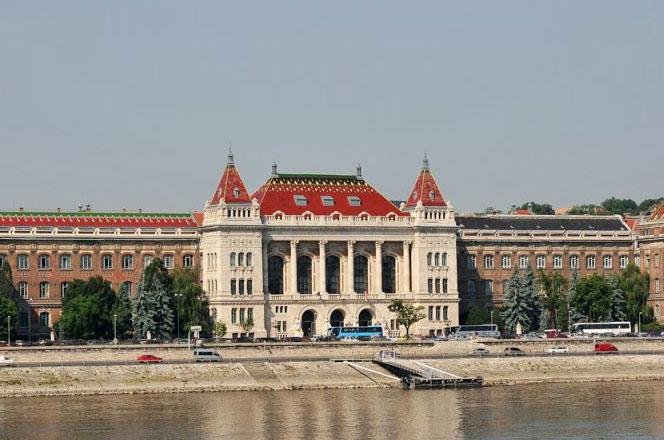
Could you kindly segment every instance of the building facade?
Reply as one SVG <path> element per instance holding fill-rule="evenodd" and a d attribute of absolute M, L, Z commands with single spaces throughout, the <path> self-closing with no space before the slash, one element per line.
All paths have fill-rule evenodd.
<path fill-rule="evenodd" d="M 653 309 L 654 316 L 660 322 L 664 321 L 664 316 L 662 316 L 662 307 L 664 307 L 664 295 L 662 283 L 664 282 L 664 245 L 664 203 L 651 214 L 647 220 L 641 223 L 641 232 L 636 241 L 636 257 L 642 270 L 648 274 L 650 279 L 650 286 L 649 303 Z"/>
<path fill-rule="evenodd" d="M 201 228 L 202 278 L 214 319 L 227 323 L 231 336 L 281 337 L 324 335 L 331 326 L 380 325 L 396 334 L 402 331 L 388 307 L 393 299 L 424 307 L 426 317 L 411 330 L 421 334 L 442 334 L 445 327 L 458 324 L 458 297 L 456 273 L 456 226 L 453 208 L 442 196 L 426 160 L 408 200 L 398 208 L 363 179 L 359 166 L 355 175 L 314 175 L 278 173 L 275 165 L 267 182 L 249 197 L 231 155 L 212 200 L 206 204 Z M 251 330 L 241 325 L 250 318 L 254 325 Z"/>

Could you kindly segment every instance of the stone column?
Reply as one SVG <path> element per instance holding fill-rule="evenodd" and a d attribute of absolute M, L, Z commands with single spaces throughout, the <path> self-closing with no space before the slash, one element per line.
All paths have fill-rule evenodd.
<path fill-rule="evenodd" d="M 289 292 L 294 295 L 297 294 L 297 246 L 298 240 L 291 240 L 290 245 L 290 260 L 289 283 Z"/>
<path fill-rule="evenodd" d="M 404 293 L 410 293 L 411 289 L 410 288 L 410 274 L 411 270 L 410 255 L 410 247 L 411 241 L 403 241 L 403 262 L 404 266 L 403 275 L 403 289 Z"/>
<path fill-rule="evenodd" d="M 268 288 L 268 246 L 269 242 L 265 239 L 262 244 L 262 263 L 263 285 L 263 290 L 265 296 L 269 293 Z"/>
<path fill-rule="evenodd" d="M 375 278 L 374 287 L 375 285 L 374 291 L 378 294 L 383 293 L 382 282 L 382 247 L 383 241 L 377 240 L 375 246 L 376 246 L 375 253 L 375 258 L 376 262 L 375 269 Z"/>
<path fill-rule="evenodd" d="M 326 266 L 325 262 L 326 256 L 326 245 L 327 241 L 322 239 L 319 243 L 319 286 L 318 290 L 321 294 L 326 292 Z"/>
<path fill-rule="evenodd" d="M 348 249 L 347 251 L 348 257 L 347 261 L 346 282 L 345 290 L 348 295 L 354 293 L 354 248 L 355 240 L 348 240 Z"/>

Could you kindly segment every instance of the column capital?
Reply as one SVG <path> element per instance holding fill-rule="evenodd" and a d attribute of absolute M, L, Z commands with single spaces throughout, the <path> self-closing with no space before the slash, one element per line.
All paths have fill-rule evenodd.
<path fill-rule="evenodd" d="M 376 240 L 376 246 L 382 246 L 384 244 L 384 240 Z"/>
<path fill-rule="evenodd" d="M 356 241 L 357 240 L 348 240 L 347 242 L 349 247 L 353 247 L 355 245 Z"/>
<path fill-rule="evenodd" d="M 299 240 L 291 240 L 290 242 L 290 246 L 293 247 L 297 246 L 297 245 L 299 242 Z"/>
<path fill-rule="evenodd" d="M 324 247 L 328 242 L 328 240 L 319 240 L 319 245 L 320 247 Z"/>
<path fill-rule="evenodd" d="M 410 246 L 412 244 L 412 240 L 404 240 L 403 243 L 404 247 L 406 246 Z"/>

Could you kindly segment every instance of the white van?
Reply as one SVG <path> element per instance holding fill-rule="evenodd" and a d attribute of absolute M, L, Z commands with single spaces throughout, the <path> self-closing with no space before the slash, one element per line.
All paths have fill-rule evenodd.
<path fill-rule="evenodd" d="M 205 362 L 220 362 L 222 358 L 220 354 L 216 351 L 212 349 L 206 348 L 198 348 L 193 351 L 193 358 L 198 362 L 202 361 Z"/>

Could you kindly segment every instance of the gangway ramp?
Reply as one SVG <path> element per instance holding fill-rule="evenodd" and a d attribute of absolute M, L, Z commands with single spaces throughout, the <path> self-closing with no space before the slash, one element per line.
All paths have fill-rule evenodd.
<path fill-rule="evenodd" d="M 483 378 L 479 377 L 462 377 L 428 365 L 418 361 L 401 358 L 398 353 L 391 351 L 380 351 L 374 359 L 374 362 L 386 369 L 396 376 L 400 377 L 405 388 L 436 388 L 479 387 L 483 386 Z"/>

